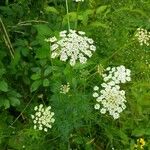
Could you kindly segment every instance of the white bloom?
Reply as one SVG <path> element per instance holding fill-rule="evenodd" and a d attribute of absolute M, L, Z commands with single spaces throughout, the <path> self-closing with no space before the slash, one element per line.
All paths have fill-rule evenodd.
<path fill-rule="evenodd" d="M 61 85 L 60 89 L 60 93 L 61 93 L 65 94 L 69 92 L 70 88 L 70 84 L 68 82 L 67 85 Z"/>
<path fill-rule="evenodd" d="M 57 39 L 54 35 L 54 37 L 50 38 L 50 42 L 52 42 L 52 43 L 57 41 Z"/>
<path fill-rule="evenodd" d="M 93 45 L 91 45 L 90 48 L 91 51 L 95 51 L 96 49 L 97 48 Z"/>
<path fill-rule="evenodd" d="M 46 108 L 44 108 L 43 104 L 38 105 L 40 106 L 35 106 L 34 111 L 35 109 L 35 114 L 33 115 L 31 115 L 31 117 L 33 120 L 34 125 L 34 129 L 43 130 L 46 132 L 49 130 L 47 129 L 52 127 L 52 123 L 54 123 L 55 119 L 53 118 L 54 114 L 54 113 L 50 111 L 51 107 L 49 106 Z"/>
<path fill-rule="evenodd" d="M 147 46 L 149 46 L 150 40 L 150 31 L 149 33 L 146 29 L 140 28 L 138 28 L 136 32 L 135 36 L 138 40 L 141 46 L 145 44 Z"/>
<path fill-rule="evenodd" d="M 59 46 L 58 44 L 53 44 L 52 46 L 51 44 L 51 49 L 52 51 L 56 50 Z"/>
<path fill-rule="evenodd" d="M 94 86 L 93 90 L 94 88 L 94 92 L 95 91 L 99 90 L 99 87 L 98 86 Z"/>
<path fill-rule="evenodd" d="M 96 92 L 94 92 L 93 95 L 94 98 L 98 97 L 100 95 Z"/>
<path fill-rule="evenodd" d="M 121 88 L 117 85 L 112 86 L 108 84 L 106 84 L 104 88 L 104 89 L 101 90 L 100 93 L 93 92 L 93 97 L 97 98 L 96 99 L 96 104 L 95 106 L 97 109 L 98 107 L 96 107 L 97 105 L 97 101 L 100 106 L 98 106 L 101 107 L 100 112 L 102 114 L 106 114 L 104 113 L 109 112 L 110 115 L 115 119 L 119 118 L 119 113 L 120 113 L 126 108 L 125 104 L 126 100 L 125 95 L 125 91 L 121 90 L 122 91 L 118 90 Z M 99 95 L 100 94 L 100 97 Z"/>
<path fill-rule="evenodd" d="M 58 54 L 56 52 L 52 52 L 51 57 L 52 58 L 56 58 Z"/>
<path fill-rule="evenodd" d="M 119 114 L 120 113 L 114 113 L 113 116 L 114 119 L 118 119 L 120 117 Z"/>
<path fill-rule="evenodd" d="M 100 104 L 95 104 L 94 108 L 97 110 L 100 109 Z"/>
<path fill-rule="evenodd" d="M 73 0 L 76 2 L 84 2 L 84 0 Z"/>
<path fill-rule="evenodd" d="M 97 97 L 96 101 L 99 102 L 101 102 L 103 98 L 101 97 Z"/>
<path fill-rule="evenodd" d="M 51 48 L 52 53 L 51 54 L 51 58 L 61 57 L 60 58 L 60 60 L 63 61 L 69 61 L 71 66 L 74 66 L 78 60 L 82 64 L 86 63 L 88 58 L 90 58 L 95 50 L 96 50 L 96 48 L 93 44 L 94 42 L 92 39 L 85 36 L 85 32 L 81 31 L 71 30 L 70 29 L 68 33 L 65 29 L 65 31 L 61 31 L 59 34 L 59 39 L 57 39 L 54 37 L 50 38 L 49 42 L 50 41 L 52 43 Z"/>
<path fill-rule="evenodd" d="M 101 114 L 105 114 L 106 113 L 106 109 L 104 108 L 103 108 L 100 110 Z"/>
<path fill-rule="evenodd" d="M 114 86 L 115 84 L 124 83 L 131 81 L 131 76 L 130 78 L 131 72 L 131 70 L 125 68 L 125 66 L 121 65 L 121 66 L 110 68 L 111 67 L 107 68 L 106 69 L 107 72 L 108 70 L 108 74 L 106 73 L 103 75 L 105 83 L 106 82 L 108 82 L 109 85 Z"/>

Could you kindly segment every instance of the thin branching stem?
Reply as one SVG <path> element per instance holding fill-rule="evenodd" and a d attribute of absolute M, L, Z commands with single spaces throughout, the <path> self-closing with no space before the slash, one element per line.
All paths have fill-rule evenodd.
<path fill-rule="evenodd" d="M 75 29 L 77 29 L 78 23 L 78 18 L 80 6 L 80 2 L 78 2 L 77 6 L 76 19 L 75 25 Z"/>
<path fill-rule="evenodd" d="M 69 13 L 68 4 L 68 0 L 66 0 L 66 5 L 67 17 L 68 29 L 69 31 L 70 29 L 70 24 Z"/>
<path fill-rule="evenodd" d="M 3 38 L 4 40 L 6 45 L 8 48 L 10 52 L 10 54 L 14 60 L 14 52 L 15 52 L 12 45 L 9 37 L 4 24 L 0 16 L 0 23 L 2 27 L 2 31 L 0 28 L 0 30 L 2 33 L 3 35 L 4 33 Z"/>
<path fill-rule="evenodd" d="M 17 120 L 22 116 L 24 112 L 30 104 L 34 98 L 35 94 L 36 96 L 36 91 L 35 93 L 25 107 L 22 111 L 13 122 L 13 124 L 12 122 L 10 126 L 12 127 Z"/>

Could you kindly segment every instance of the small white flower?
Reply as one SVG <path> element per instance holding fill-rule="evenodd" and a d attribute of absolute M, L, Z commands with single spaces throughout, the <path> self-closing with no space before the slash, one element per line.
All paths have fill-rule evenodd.
<path fill-rule="evenodd" d="M 38 108 L 36 105 L 34 108 L 35 112 Z M 33 115 L 32 116 L 33 118 Z"/>
<path fill-rule="evenodd" d="M 114 85 L 112 86 L 108 84 L 105 84 L 104 89 L 100 90 L 100 92 L 99 93 L 95 92 L 93 93 L 93 97 L 96 98 L 96 105 L 98 101 L 99 105 L 100 103 L 101 105 L 100 113 L 102 114 L 106 114 L 104 113 L 109 112 L 110 115 L 115 119 L 119 118 L 119 113 L 120 113 L 126 108 L 125 104 L 126 100 L 125 95 L 125 91 L 123 90 L 120 91 L 120 87 L 118 85 Z"/>
<path fill-rule="evenodd" d="M 96 49 L 97 48 L 93 45 L 91 45 L 90 48 L 90 50 L 95 51 Z"/>
<path fill-rule="evenodd" d="M 100 104 L 95 104 L 94 108 L 97 110 L 100 109 Z"/>
<path fill-rule="evenodd" d="M 69 92 L 70 88 L 70 84 L 68 83 L 65 85 L 61 85 L 60 89 L 60 93 L 67 94 Z"/>
<path fill-rule="evenodd" d="M 52 42 L 52 43 L 57 41 L 57 39 L 54 35 L 54 37 L 50 38 L 50 42 Z"/>
<path fill-rule="evenodd" d="M 58 54 L 56 52 L 52 52 L 51 57 L 52 58 L 56 58 Z"/>
<path fill-rule="evenodd" d="M 101 114 L 105 114 L 106 113 L 106 109 L 104 108 L 103 108 L 100 110 Z"/>
<path fill-rule="evenodd" d="M 138 40 L 141 46 L 145 44 L 147 46 L 149 46 L 150 42 L 150 32 L 149 32 L 145 29 L 142 28 L 138 28 L 136 32 L 135 36 Z"/>
<path fill-rule="evenodd" d="M 99 96 L 100 97 L 97 97 L 96 101 L 99 102 L 101 102 L 103 98 Z"/>
<path fill-rule="evenodd" d="M 98 86 L 94 86 L 93 90 L 94 88 L 94 91 L 98 91 L 99 89 L 99 87 Z"/>
<path fill-rule="evenodd" d="M 55 119 L 53 118 L 54 114 L 54 113 L 50 111 L 51 107 L 49 106 L 46 108 L 44 108 L 43 104 L 39 104 L 41 105 L 35 107 L 34 110 L 35 110 L 35 114 L 33 115 L 31 115 L 31 117 L 33 120 L 34 125 L 34 129 L 43 130 L 46 132 L 49 130 L 46 128 L 50 128 L 52 127 L 52 123 L 54 123 Z"/>
<path fill-rule="evenodd" d="M 93 95 L 94 98 L 98 97 L 100 95 L 96 92 L 94 92 Z"/>
<path fill-rule="evenodd" d="M 37 129 L 37 127 L 38 126 L 34 125 L 34 129 Z"/>
<path fill-rule="evenodd" d="M 72 67 L 73 66 L 77 63 L 78 59 L 80 63 L 83 64 L 87 62 L 87 59 L 91 57 L 93 53 L 96 49 L 95 45 L 94 47 L 94 42 L 92 39 L 85 36 L 85 32 L 82 31 L 70 30 L 68 32 L 65 30 L 66 31 L 62 31 L 59 33 L 59 37 L 58 41 L 57 39 L 53 37 L 48 40 L 53 44 L 49 47 L 51 47 L 51 58 L 55 59 L 53 58 L 59 57 L 61 61 L 65 61 L 66 63 L 67 59 Z"/>
<path fill-rule="evenodd" d="M 52 46 L 51 44 L 51 49 L 52 51 L 56 50 L 59 46 L 58 44 L 53 44 Z"/>
<path fill-rule="evenodd" d="M 47 132 L 48 131 L 47 128 L 44 128 L 44 131 Z"/>
<path fill-rule="evenodd" d="M 77 32 L 81 35 L 85 35 L 85 32 L 81 31 L 79 31 Z"/>
<path fill-rule="evenodd" d="M 120 117 L 119 114 L 120 113 L 114 113 L 113 116 L 114 119 L 118 119 Z"/>
<path fill-rule="evenodd" d="M 108 71 L 108 74 L 104 74 L 103 77 L 104 75 L 104 79 L 103 79 L 106 83 L 107 81 L 109 85 L 114 86 L 115 84 L 124 83 L 131 81 L 131 77 L 129 76 L 131 76 L 131 72 L 130 70 L 125 68 L 125 66 L 121 65 L 121 66 L 110 68 L 111 67 L 106 68 L 106 71 Z"/>

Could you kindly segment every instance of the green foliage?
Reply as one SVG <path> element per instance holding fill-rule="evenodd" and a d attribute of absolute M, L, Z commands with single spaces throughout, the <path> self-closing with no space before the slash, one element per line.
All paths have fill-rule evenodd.
<path fill-rule="evenodd" d="M 150 3 L 148 0 L 111 0 L 87 0 L 78 4 L 72 0 L 68 0 L 69 10 L 69 14 L 66 16 L 65 0 L 31 0 L 27 1 L 23 0 L 12 0 L 10 1 L 0 1 L 0 15 L 6 30 L 6 32 L 0 22 L 0 118 L 0 150 L 65 150 L 69 149 L 86 150 L 110 150 L 113 148 L 116 150 L 134 150 L 134 145 L 137 139 L 143 137 L 146 143 L 144 150 L 150 150 L 150 54 L 150 47 L 140 46 L 138 42 L 134 37 L 136 29 L 140 27 L 144 28 L 150 31 L 149 15 Z M 110 117 L 106 115 L 102 115 L 94 110 L 94 101 L 92 97 L 93 86 L 102 84 L 102 79 L 101 74 L 106 66 L 116 66 L 118 65 L 124 65 L 132 71 L 132 81 L 123 87 L 126 91 L 127 103 L 127 107 L 118 120 L 114 120 Z M 57 59 L 50 59 L 50 45 L 44 40 L 50 37 L 57 36 L 60 31 L 67 30 L 68 16 L 69 16 L 71 28 L 78 30 L 85 31 L 87 36 L 94 39 L 97 49 L 96 51 L 86 64 L 82 65 L 77 63 L 74 67 Z M 52 111 L 55 112 L 55 122 L 52 128 L 46 133 L 33 129 L 33 125 L 31 117 L 35 106 L 41 103 L 52 106 Z M 66 94 L 60 93 L 60 86 L 70 83 L 70 91 Z M 11 49 L 14 55 L 10 54 Z"/>

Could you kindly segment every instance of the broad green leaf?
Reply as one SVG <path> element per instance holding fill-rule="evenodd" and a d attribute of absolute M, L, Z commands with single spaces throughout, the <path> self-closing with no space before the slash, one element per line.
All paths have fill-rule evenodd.
<path fill-rule="evenodd" d="M 30 90 L 32 92 L 37 90 L 41 84 L 41 80 L 35 80 L 32 84 Z"/>
<path fill-rule="evenodd" d="M 8 99 L 4 99 L 2 103 L 3 103 L 3 105 L 5 108 L 6 109 L 10 107 L 10 103 Z"/>
<path fill-rule="evenodd" d="M 104 12 L 108 7 L 108 5 L 104 5 L 99 7 L 96 9 L 96 14 L 100 14 Z"/>
<path fill-rule="evenodd" d="M 9 101 L 10 99 L 10 103 L 13 107 L 14 106 L 20 105 L 20 100 L 18 98 L 14 97 L 8 97 Z"/>
<path fill-rule="evenodd" d="M 43 84 L 44 88 L 45 87 L 49 86 L 49 80 L 48 79 L 44 79 Z"/>
<path fill-rule="evenodd" d="M 52 70 L 51 66 L 50 66 L 46 68 L 44 72 L 44 76 L 48 76 L 52 71 Z"/>
<path fill-rule="evenodd" d="M 8 90 L 8 84 L 3 80 L 1 81 L 0 82 L 0 91 L 7 92 Z"/>
<path fill-rule="evenodd" d="M 35 75 L 34 73 L 31 77 L 32 80 L 36 80 L 41 78 L 41 74 L 37 73 Z"/>
<path fill-rule="evenodd" d="M 50 13 L 59 14 L 58 10 L 57 9 L 53 7 L 47 6 L 46 8 L 45 6 L 45 11 L 46 13 Z"/>

